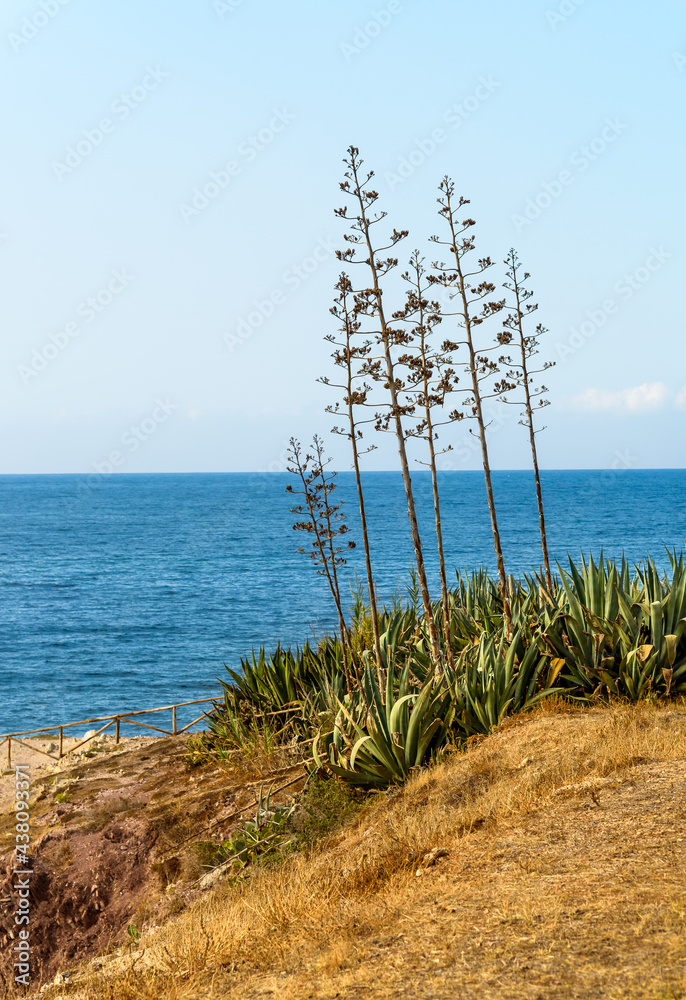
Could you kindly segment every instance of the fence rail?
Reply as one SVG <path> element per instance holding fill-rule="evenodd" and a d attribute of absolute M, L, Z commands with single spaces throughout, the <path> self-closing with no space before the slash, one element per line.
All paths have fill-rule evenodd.
<path fill-rule="evenodd" d="M 196 719 L 179 729 L 177 725 L 177 709 L 186 706 L 220 701 L 221 697 L 199 699 L 151 709 L 117 713 L 105 716 L 91 718 L 63 724 L 4 734 L 0 734 L 0 748 L 7 742 L 7 766 L 11 769 L 11 756 L 13 743 L 58 761 L 64 756 L 64 730 L 77 726 L 87 725 L 102 722 L 106 723 L 90 736 L 70 748 L 68 752 L 73 752 L 113 726 L 115 727 L 115 744 L 120 743 L 120 726 L 122 722 L 171 736 L 181 735 L 208 715 L 204 710 Z M 58 734 L 59 743 L 57 755 L 30 745 L 18 737 L 50 735 L 56 730 Z M 131 717 L 151 714 L 171 711 L 171 730 L 135 720 Z"/>

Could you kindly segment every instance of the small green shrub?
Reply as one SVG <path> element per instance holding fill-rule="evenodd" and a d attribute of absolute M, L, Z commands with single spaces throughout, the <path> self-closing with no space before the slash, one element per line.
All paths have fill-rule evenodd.
<path fill-rule="evenodd" d="M 313 775 L 288 821 L 288 828 L 295 837 L 296 847 L 305 847 L 321 839 L 341 826 L 354 815 L 359 808 L 359 798 L 356 798 L 351 787 L 337 780 L 323 779 Z"/>
<path fill-rule="evenodd" d="M 202 841 L 192 844 L 192 850 L 201 869 L 210 869 L 216 867 L 223 859 L 221 853 L 221 849 L 222 845 L 212 841 Z"/>
<path fill-rule="evenodd" d="M 345 823 L 360 806 L 354 790 L 337 781 L 312 776 L 298 802 L 274 807 L 270 805 L 270 792 L 263 798 L 261 794 L 255 818 L 242 824 L 224 842 L 202 841 L 193 844 L 193 850 L 198 866 L 204 870 L 211 870 L 230 860 L 233 874 L 238 876 L 249 864 L 270 865 L 278 864 L 295 851 L 304 849 Z"/>

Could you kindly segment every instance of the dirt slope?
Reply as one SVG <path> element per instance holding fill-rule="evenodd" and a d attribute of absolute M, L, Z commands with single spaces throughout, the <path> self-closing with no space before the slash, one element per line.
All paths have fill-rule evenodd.
<path fill-rule="evenodd" d="M 62 998 L 128 1000 L 273 997 L 306 1000 L 418 998 L 526 1000 L 675 1000 L 686 997 L 686 711 L 681 705 L 536 715 L 512 721 L 498 732 L 415 777 L 404 789 L 376 797 L 340 832 L 276 868 L 257 870 L 247 881 L 181 897 L 180 913 L 172 906 L 141 921 L 142 940 L 93 963 L 73 967 L 81 954 L 63 952 L 74 973 L 42 993 L 43 1000 Z M 132 752 L 115 770 L 129 776 L 116 793 L 140 808 L 105 821 L 98 833 L 120 826 L 118 880 L 140 879 L 128 889 L 131 909 L 151 884 L 153 857 L 183 857 L 181 833 L 189 815 L 197 811 L 193 837 L 216 809 L 228 817 L 250 788 L 227 785 L 229 776 L 205 770 L 201 780 L 178 761 L 179 745 L 162 739 Z M 103 776 L 83 774 L 68 826 L 75 831 L 79 813 L 105 793 Z M 126 917 L 112 890 L 105 908 L 120 936 Z M 87 857 L 89 833 L 81 825 L 74 854 Z M 65 926 L 88 934 L 77 911 Z M 81 863 L 65 868 L 67 882 L 78 881 Z M 153 899 L 170 895 L 158 886 Z"/>
<path fill-rule="evenodd" d="M 141 737 L 125 740 L 117 747 L 111 739 L 90 744 L 85 755 L 68 755 L 58 767 L 22 751 L 20 759 L 29 761 L 31 784 L 31 911 L 32 983 L 37 986 L 63 969 L 127 940 L 126 927 L 152 926 L 182 909 L 200 893 L 191 885 L 204 870 L 193 845 L 210 839 L 221 840 L 248 810 L 262 781 L 209 766 L 189 770 L 185 765 L 186 738 Z M 14 771 L 5 770 L 0 781 L 1 812 L 0 817 L 0 976 L 10 974 L 16 928 L 12 919 L 16 903 L 14 885 Z M 284 769 L 281 773 L 298 775 L 302 769 Z"/>
<path fill-rule="evenodd" d="M 210 894 L 145 938 L 134 954 L 74 977 L 65 996 L 126 1000 L 272 997 L 315 1000 L 366 998 L 497 998 L 501 1000 L 596 1000 L 600 998 L 663 1000 L 686 997 L 686 716 L 683 705 L 669 708 L 620 708 L 571 714 L 540 714 L 514 723 L 414 779 L 393 796 L 381 796 L 341 833 L 277 869 L 255 873 L 251 880 Z"/>
<path fill-rule="evenodd" d="M 459 996 L 548 998 L 553 997 L 686 997 L 685 891 L 686 877 L 682 835 L 686 829 L 686 764 L 678 762 L 637 765 L 626 783 L 596 787 L 594 800 L 585 788 L 566 801 L 514 823 L 504 823 L 498 832 L 482 831 L 467 837 L 449 859 L 428 870 L 403 902 L 396 899 L 396 919 L 381 919 L 381 926 L 368 936 L 351 934 L 322 954 L 320 967 L 338 966 L 337 974 L 324 976 L 315 989 L 297 981 L 275 994 L 294 997 L 440 997 Z"/>

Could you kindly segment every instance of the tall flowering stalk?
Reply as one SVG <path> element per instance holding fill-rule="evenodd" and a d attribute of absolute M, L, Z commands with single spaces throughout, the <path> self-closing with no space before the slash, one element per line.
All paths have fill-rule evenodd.
<path fill-rule="evenodd" d="M 377 246 L 373 238 L 374 227 L 386 218 L 386 212 L 374 209 L 380 195 L 371 185 L 374 171 L 364 172 L 358 148 L 350 146 L 345 164 L 348 168 L 340 188 L 353 202 L 355 215 L 349 219 L 347 206 L 336 210 L 337 217 L 350 222 L 350 231 L 343 237 L 350 245 L 346 250 L 337 252 L 338 259 L 345 263 L 366 265 L 371 281 L 369 286 L 355 290 L 356 314 L 374 323 L 374 342 L 380 349 L 380 358 L 368 361 L 364 372 L 383 384 L 390 398 L 386 414 L 377 421 L 377 429 L 385 429 L 391 424 L 396 438 L 405 492 L 419 585 L 433 660 L 437 667 L 441 659 L 441 651 L 431 605 L 406 445 L 405 417 L 413 412 L 413 407 L 402 400 L 403 385 L 395 369 L 394 349 L 408 340 L 404 330 L 394 328 L 389 322 L 383 297 L 385 280 L 398 264 L 398 258 L 380 256 L 392 250 L 409 234 L 406 230 L 393 230 L 387 245 Z M 358 250 L 362 252 L 362 259 L 357 258 Z"/>
<path fill-rule="evenodd" d="M 303 454 L 300 443 L 294 438 L 290 438 L 288 471 L 297 476 L 300 481 L 301 489 L 294 489 L 290 483 L 286 488 L 286 492 L 304 497 L 304 502 L 296 505 L 290 512 L 305 518 L 293 524 L 293 530 L 304 532 L 312 536 L 311 547 L 301 546 L 298 551 L 307 554 L 313 562 L 318 574 L 326 577 L 334 602 L 338 616 L 341 639 L 343 664 L 348 692 L 353 690 L 350 668 L 351 664 L 358 686 L 360 681 L 356 662 L 352 652 L 349 635 L 342 606 L 338 576 L 338 568 L 345 564 L 346 560 L 341 554 L 345 549 L 336 543 L 338 537 L 345 535 L 349 532 L 340 504 L 332 503 L 332 493 L 336 489 L 335 472 L 326 473 L 330 459 L 325 460 L 322 440 L 316 434 L 313 439 L 313 451 Z M 347 541 L 346 549 L 355 548 L 355 541 Z"/>
<path fill-rule="evenodd" d="M 507 304 L 508 314 L 503 322 L 504 329 L 497 338 L 501 346 L 512 344 L 519 348 L 519 356 L 514 360 L 509 356 L 500 358 L 500 362 L 509 366 L 506 377 L 521 391 L 520 399 L 504 401 L 524 406 L 519 423 L 528 429 L 535 481 L 544 569 L 548 591 L 552 593 L 553 583 L 548 550 L 545 517 L 537 451 L 536 436 L 543 428 L 536 428 L 534 412 L 549 405 L 550 401 L 545 395 L 548 390 L 545 385 L 535 386 L 536 376 L 554 366 L 555 362 L 546 360 L 541 367 L 534 368 L 532 360 L 539 352 L 539 340 L 548 330 L 539 322 L 533 334 L 524 334 L 524 320 L 538 310 L 538 304 L 530 302 L 533 292 L 525 286 L 531 274 L 521 271 L 521 263 L 515 250 L 511 248 L 505 260 L 507 276 L 504 286 L 511 294 L 511 300 Z"/>
<path fill-rule="evenodd" d="M 493 383 L 489 393 L 487 383 L 499 372 L 498 363 L 487 355 L 492 348 L 484 348 L 476 344 L 476 329 L 503 309 L 506 300 L 491 299 L 496 287 L 483 276 L 494 264 L 488 256 L 472 261 L 470 257 L 476 246 L 473 228 L 476 224 L 472 218 L 459 219 L 458 214 L 470 202 L 462 196 L 455 200 L 453 180 L 445 176 L 439 187 L 439 215 L 447 224 L 449 239 L 444 241 L 433 235 L 432 241 L 449 249 L 450 263 L 436 262 L 429 280 L 447 289 L 455 306 L 452 311 L 444 310 L 444 316 L 452 316 L 457 326 L 459 339 L 445 341 L 444 350 L 451 351 L 466 347 L 464 370 L 469 378 L 471 392 L 464 401 L 467 414 L 453 413 L 456 419 L 473 419 L 478 430 L 469 429 L 479 440 L 503 609 L 507 634 L 512 636 L 512 619 L 504 560 L 494 497 L 483 406 L 485 400 L 502 394 L 513 387 L 506 379 Z"/>
<path fill-rule="evenodd" d="M 331 432 L 347 437 L 351 446 L 361 524 L 369 605 L 379 686 L 383 691 L 382 663 L 376 594 L 371 559 L 371 549 L 368 533 L 365 502 L 360 469 L 360 457 L 375 448 L 375 444 L 362 450 L 361 445 L 363 434 L 361 425 L 373 421 L 373 417 L 361 418 L 358 411 L 369 404 L 370 387 L 360 370 L 371 349 L 371 341 L 359 339 L 361 323 L 357 314 L 352 285 L 347 274 L 342 273 L 335 287 L 338 294 L 330 311 L 340 323 L 338 336 L 331 334 L 325 338 L 334 348 L 332 355 L 335 364 L 342 372 L 343 383 L 334 383 L 326 376 L 319 380 L 343 392 L 342 407 L 340 402 L 327 406 L 327 413 L 344 416 L 347 422 L 344 427 L 334 426 Z"/>
<path fill-rule="evenodd" d="M 442 600 L 442 614 L 444 637 L 444 652 L 450 666 L 453 666 L 450 626 L 450 602 L 445 561 L 437 463 L 437 456 L 452 449 L 451 445 L 437 449 L 438 428 L 449 421 L 440 418 L 448 395 L 454 390 L 458 382 L 450 355 L 434 344 L 434 330 L 442 321 L 440 303 L 427 297 L 431 288 L 419 252 L 415 250 L 410 259 L 409 266 L 402 276 L 408 285 L 405 307 L 393 314 L 393 319 L 404 323 L 410 334 L 408 350 L 398 358 L 398 364 L 406 369 L 405 385 L 414 409 L 415 425 L 407 432 L 407 436 L 425 440 L 428 450 L 429 461 L 416 460 L 428 467 L 431 475 L 435 526 Z"/>

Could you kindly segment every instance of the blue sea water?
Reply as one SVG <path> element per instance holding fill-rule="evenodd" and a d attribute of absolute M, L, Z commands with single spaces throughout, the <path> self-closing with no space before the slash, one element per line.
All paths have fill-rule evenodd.
<path fill-rule="evenodd" d="M 285 492 L 289 474 L 113 475 L 99 478 L 74 475 L 0 476 L 0 733 L 215 695 L 224 664 L 238 668 L 241 657 L 260 645 L 297 644 L 335 624 L 326 580 L 316 575 L 308 559 L 295 551 L 303 538 L 291 529 L 293 500 Z M 551 556 L 559 560 L 582 551 L 637 560 L 649 553 L 666 566 L 665 546 L 681 548 L 686 532 L 686 470 L 550 471 L 543 473 Z M 400 473 L 367 473 L 364 478 L 375 571 L 381 595 L 387 600 L 405 587 L 413 555 Z M 495 567 L 482 474 L 448 471 L 441 476 L 445 548 L 449 567 Z M 530 472 L 495 472 L 494 484 L 508 571 L 516 575 L 540 564 L 537 511 Z M 431 585 L 437 594 L 437 566 L 434 554 L 433 513 L 429 474 L 421 471 L 414 476 Z M 351 536 L 360 541 L 353 473 L 340 473 L 338 499 L 345 499 Z M 351 555 L 343 573 L 346 589 L 364 576 L 361 544 Z"/>

